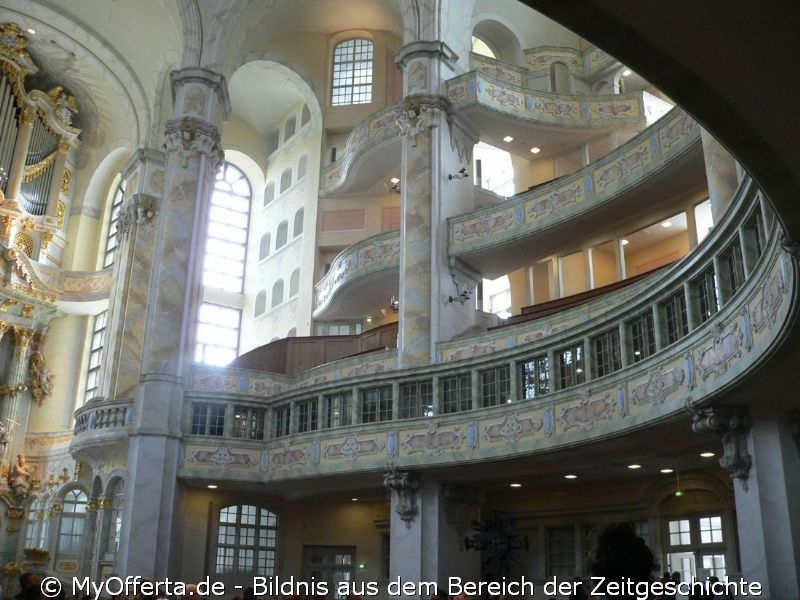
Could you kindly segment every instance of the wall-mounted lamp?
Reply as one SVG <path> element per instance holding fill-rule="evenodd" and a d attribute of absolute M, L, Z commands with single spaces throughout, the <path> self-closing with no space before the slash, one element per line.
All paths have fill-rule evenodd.
<path fill-rule="evenodd" d="M 394 312 L 398 312 L 399 310 L 399 301 L 393 294 L 392 296 L 389 303 L 387 308 Z"/>
<path fill-rule="evenodd" d="M 454 179 L 461 179 L 465 178 L 469 176 L 469 174 L 467 171 L 466 167 L 462 167 L 456 174 L 448 174 L 448 180 L 452 181 Z"/>
<path fill-rule="evenodd" d="M 459 290 L 457 296 L 449 296 L 448 300 L 450 304 L 451 303 L 457 302 L 462 305 L 469 300 L 471 296 L 466 284 L 465 283 L 460 291 Z M 458 285 L 456 289 L 458 290 Z"/>
<path fill-rule="evenodd" d="M 401 191 L 399 178 L 394 177 L 390 179 L 390 186 L 391 190 L 397 193 L 400 193 Z"/>

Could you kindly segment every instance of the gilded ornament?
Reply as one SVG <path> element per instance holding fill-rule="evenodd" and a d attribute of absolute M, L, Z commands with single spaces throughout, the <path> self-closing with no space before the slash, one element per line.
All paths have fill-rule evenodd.
<path fill-rule="evenodd" d="M 44 355 L 40 351 L 36 351 L 31 354 L 29 365 L 29 372 L 31 379 L 30 387 L 31 385 L 32 394 L 38 405 L 41 407 L 45 399 L 52 395 L 53 387 L 53 375 L 46 367 Z"/>
<path fill-rule="evenodd" d="M 72 172 L 69 168 L 65 168 L 62 179 L 60 189 L 61 193 L 65 195 L 65 196 L 69 196 L 71 186 L 72 176 Z M 60 216 L 60 224 L 63 218 L 63 212 Z M 59 202 L 59 206 L 63 204 L 62 202 Z"/>
<path fill-rule="evenodd" d="M 28 304 L 24 305 L 21 311 L 21 316 L 26 317 L 26 318 L 31 317 L 34 311 L 34 307 L 31 305 L 26 305 Z"/>
<path fill-rule="evenodd" d="M 56 156 L 55 150 L 42 160 L 32 165 L 26 165 L 23 170 L 23 174 L 22 181 L 27 183 L 36 179 L 51 167 L 55 160 Z"/>
<path fill-rule="evenodd" d="M 57 219 L 59 228 L 63 229 L 64 223 L 65 214 L 66 206 L 64 202 L 59 200 L 57 207 Z M 68 170 L 64 173 L 69 172 Z M 62 189 L 63 192 L 63 186 Z"/>

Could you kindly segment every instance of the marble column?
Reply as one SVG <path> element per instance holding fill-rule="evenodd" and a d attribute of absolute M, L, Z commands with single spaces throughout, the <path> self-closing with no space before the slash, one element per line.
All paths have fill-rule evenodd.
<path fill-rule="evenodd" d="M 449 112 L 449 102 L 439 94 L 441 82 L 452 76 L 456 57 L 446 44 L 436 41 L 416 41 L 406 45 L 396 54 L 395 61 L 403 71 L 405 99 L 397 123 L 402 137 L 401 182 L 402 196 L 398 358 L 399 366 L 406 367 L 426 365 L 435 362 L 435 342 L 451 339 L 475 323 L 476 316 L 474 295 L 479 278 L 458 264 L 449 264 L 447 257 L 447 218 L 471 210 L 474 202 L 471 168 L 473 146 L 478 138 Z"/>
<path fill-rule="evenodd" d="M 26 391 L 29 381 L 28 366 L 33 343 L 34 330 L 22 327 L 13 326 L 13 351 L 4 384 L 9 391 L 0 398 L 0 420 L 8 430 L 9 438 L 8 444 L 4 446 L 1 467 L 6 466 L 10 467 L 16 460 L 16 456 L 22 451 L 27 423 L 30 401 L 22 396 L 27 396 Z"/>
<path fill-rule="evenodd" d="M 759 581 L 763 587 L 763 597 L 775 599 L 800 598 L 800 512 L 798 505 L 800 494 L 800 456 L 787 415 L 753 413 L 753 424 L 746 444 L 752 459 L 748 489 L 736 482 L 735 493 L 742 575 L 747 581 Z"/>
<path fill-rule="evenodd" d="M 130 238 L 152 225 L 152 262 L 144 284 L 120 307 L 116 298 L 113 310 L 123 310 L 129 318 L 119 333 L 115 352 L 127 352 L 138 361 L 139 377 L 133 388 L 133 417 L 128 446 L 128 469 L 123 517 L 122 543 L 118 553 L 117 570 L 121 575 L 139 575 L 159 581 L 178 572 L 173 559 L 173 541 L 176 537 L 178 492 L 176 484 L 179 457 L 184 378 L 192 363 L 196 315 L 202 293 L 202 270 L 209 206 L 215 175 L 224 158 L 220 145 L 220 129 L 230 110 L 226 82 L 220 74 L 198 67 L 172 72 L 173 118 L 166 122 L 166 165 L 163 194 L 157 205 L 145 196 L 130 200 Z M 128 397 L 127 387 L 118 378 L 113 392 L 119 397 Z M 144 329 L 136 331 L 132 311 L 141 311 Z M 128 335 L 136 335 L 136 342 L 124 350 Z"/>
<path fill-rule="evenodd" d="M 736 162 L 730 153 L 709 133 L 705 129 L 701 129 L 701 136 L 709 196 L 711 204 L 713 223 L 718 223 L 722 218 L 733 197 L 738 185 Z"/>
<path fill-rule="evenodd" d="M 390 583 L 399 579 L 403 582 L 432 582 L 446 585 L 448 577 L 460 577 L 466 580 L 474 580 L 480 572 L 480 552 L 465 550 L 463 539 L 466 532 L 464 525 L 471 522 L 472 513 L 464 510 L 468 500 L 462 489 L 450 492 L 438 479 L 390 467 L 384 477 L 384 483 L 391 495 L 390 534 Z M 420 597 L 418 592 L 403 596 Z"/>

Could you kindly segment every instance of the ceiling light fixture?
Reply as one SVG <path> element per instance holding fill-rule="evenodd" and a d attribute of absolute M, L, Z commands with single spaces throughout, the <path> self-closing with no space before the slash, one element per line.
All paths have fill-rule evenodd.
<path fill-rule="evenodd" d="M 573 474 L 568 474 L 564 476 L 565 479 L 572 480 L 577 479 L 577 475 Z"/>
<path fill-rule="evenodd" d="M 667 228 L 671 227 L 672 225 L 671 221 L 668 220 L 661 223 L 661 225 L 662 227 Z"/>
<path fill-rule="evenodd" d="M 631 464 L 626 467 L 631 470 L 636 470 L 642 468 L 642 466 L 638 464 Z"/>
<path fill-rule="evenodd" d="M 359 500 L 358 499 L 357 497 L 353 497 L 352 499 L 351 497 L 351 501 L 355 502 Z"/>
<path fill-rule="evenodd" d="M 515 488 L 521 488 L 522 486 L 522 484 L 518 483 L 512 483 L 511 482 L 510 487 Z"/>
<path fill-rule="evenodd" d="M 32 35 L 36 34 L 36 30 L 32 28 L 27 28 L 26 32 Z"/>
<path fill-rule="evenodd" d="M 713 452 L 704 452 L 700 454 L 701 457 L 706 458 L 710 458 L 715 456 L 715 453 Z"/>
<path fill-rule="evenodd" d="M 509 143 L 513 141 L 515 139 L 511 136 L 505 136 L 503 139 L 504 142 Z"/>
<path fill-rule="evenodd" d="M 217 489 L 218 487 L 218 485 L 214 484 L 208 484 L 207 487 L 209 489 Z"/>
<path fill-rule="evenodd" d="M 392 177 L 390 180 L 390 189 L 396 193 L 400 193 L 401 191 L 400 183 L 400 179 L 396 177 Z"/>
<path fill-rule="evenodd" d="M 632 74 L 632 71 L 629 69 L 627 68 L 623 70 L 622 75 L 624 76 L 628 76 Z"/>
<path fill-rule="evenodd" d="M 674 472 L 674 470 L 670 468 L 665 468 L 660 470 L 660 472 L 664 474 L 669 474 Z"/>
<path fill-rule="evenodd" d="M 629 244 L 629 240 L 625 239 L 621 239 L 621 244 L 624 246 Z"/>
<path fill-rule="evenodd" d="M 530 152 L 534 154 L 538 154 L 541 150 L 540 148 L 536 147 L 532 147 L 530 150 Z"/>

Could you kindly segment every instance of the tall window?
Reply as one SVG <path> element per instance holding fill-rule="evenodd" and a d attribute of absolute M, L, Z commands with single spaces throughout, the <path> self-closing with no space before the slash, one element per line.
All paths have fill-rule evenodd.
<path fill-rule="evenodd" d="M 57 555 L 80 555 L 85 547 L 83 543 L 86 521 L 87 504 L 88 500 L 86 493 L 79 489 L 75 489 L 67 492 L 64 497 L 63 506 L 59 527 L 57 545 Z"/>
<path fill-rule="evenodd" d="M 471 375 L 468 373 L 442 378 L 441 382 L 442 388 L 442 410 L 444 414 L 466 411 L 472 409 L 472 398 Z"/>
<path fill-rule="evenodd" d="M 95 316 L 93 320 L 93 327 L 89 350 L 89 355 L 85 393 L 85 402 L 98 395 L 100 367 L 101 367 L 101 358 L 104 342 L 107 317 L 107 311 L 103 311 Z"/>
<path fill-rule="evenodd" d="M 404 383 L 400 385 L 400 418 L 416 418 L 433 416 L 433 392 L 432 381 L 423 381 Z"/>
<path fill-rule="evenodd" d="M 510 390 L 510 369 L 509 365 L 502 365 L 502 366 L 480 371 L 479 374 L 480 380 L 481 402 L 482 407 L 494 406 L 511 401 Z"/>
<path fill-rule="evenodd" d="M 595 376 L 602 377 L 622 368 L 620 345 L 619 330 L 616 328 L 596 336 L 591 339 L 593 353 L 592 357 L 594 364 Z"/>
<path fill-rule="evenodd" d="M 534 398 L 550 392 L 549 371 L 549 360 L 547 356 L 543 355 L 518 363 L 521 385 L 521 391 L 524 399 Z"/>
<path fill-rule="evenodd" d="M 40 496 L 34 500 L 28 513 L 26 524 L 24 547 L 29 548 L 37 547 L 40 548 L 48 548 L 48 543 L 49 521 L 46 514 L 47 496 Z"/>
<path fill-rule="evenodd" d="M 584 366 L 584 351 L 582 342 L 571 346 L 558 351 L 556 357 L 558 368 L 558 373 L 559 389 L 564 389 L 581 384 L 585 381 Z"/>
<path fill-rule="evenodd" d="M 684 292 L 680 291 L 666 300 L 662 305 L 666 319 L 668 342 L 671 344 L 688 334 L 688 320 L 686 302 Z"/>
<path fill-rule="evenodd" d="M 366 39 L 351 39 L 337 45 L 334 51 L 332 96 L 331 105 L 336 106 L 362 104 L 369 104 L 372 100 L 373 43 Z"/>
<path fill-rule="evenodd" d="M 627 323 L 630 329 L 633 352 L 633 361 L 637 362 L 655 353 L 656 349 L 654 320 L 652 311 L 648 310 Z"/>
<path fill-rule="evenodd" d="M 271 307 L 274 308 L 281 304 L 283 302 L 284 288 L 284 282 L 281 278 L 274 283 L 272 290 L 272 298 Z"/>
<path fill-rule="evenodd" d="M 318 408 L 319 404 L 317 398 L 309 400 L 304 401 L 297 403 L 298 417 L 298 432 L 303 433 L 318 430 Z"/>
<path fill-rule="evenodd" d="M 713 266 L 710 266 L 693 282 L 697 290 L 700 312 L 699 316 L 702 323 L 711 318 L 718 310 L 718 301 L 715 283 L 715 276 Z"/>
<path fill-rule="evenodd" d="M 126 184 L 126 180 L 123 179 L 120 183 L 115 192 L 112 202 L 109 224 L 106 241 L 106 245 L 103 264 L 104 268 L 111 266 L 113 264 L 118 242 L 117 230 L 117 226 L 119 214 L 125 192 Z"/>
<path fill-rule="evenodd" d="M 289 297 L 292 298 L 299 294 L 299 279 L 300 273 L 299 269 L 295 269 L 290 276 Z"/>
<path fill-rule="evenodd" d="M 241 439 L 251 439 L 262 440 L 264 437 L 266 411 L 262 409 L 250 408 L 242 406 L 234 406 L 233 437 Z"/>
<path fill-rule="evenodd" d="M 392 419 L 392 390 L 391 386 L 383 386 L 360 390 L 360 423 L 369 423 L 383 421 L 387 421 Z"/>
<path fill-rule="evenodd" d="M 241 312 L 236 309 L 205 302 L 199 307 L 197 330 L 197 340 L 195 350 L 195 362 L 223 366 L 232 361 L 237 355 Z"/>
<path fill-rule="evenodd" d="M 105 539 L 105 551 L 115 555 L 118 551 L 121 539 L 122 517 L 122 512 L 124 497 L 124 481 L 121 479 L 117 479 L 110 491 L 111 506 L 106 524 L 107 529 Z"/>
<path fill-rule="evenodd" d="M 251 186 L 242 171 L 226 162 L 217 177 L 211 202 L 203 279 L 203 285 L 233 292 L 241 292 L 243 288 L 247 235 L 251 197 Z"/>
<path fill-rule="evenodd" d="M 352 421 L 352 396 L 351 392 L 341 392 L 339 393 L 327 395 L 323 397 L 323 426 L 326 428 L 351 425 Z"/>
<path fill-rule="evenodd" d="M 222 508 L 219 513 L 219 527 L 217 539 L 216 566 L 216 574 L 251 574 L 261 576 L 272 576 L 274 572 L 276 554 L 278 519 L 275 514 L 266 509 L 250 505 L 237 505 Z"/>

